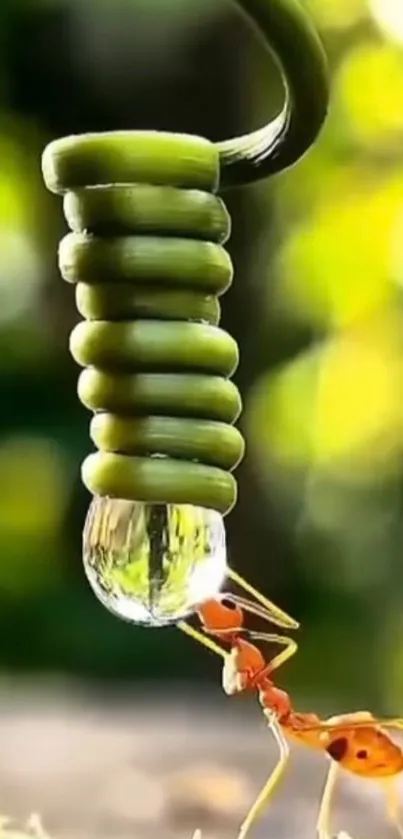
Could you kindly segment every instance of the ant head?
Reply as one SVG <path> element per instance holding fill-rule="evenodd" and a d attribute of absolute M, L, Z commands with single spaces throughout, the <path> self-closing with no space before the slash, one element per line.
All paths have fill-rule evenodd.
<path fill-rule="evenodd" d="M 198 613 L 202 623 L 206 630 L 215 634 L 224 633 L 229 634 L 237 631 L 243 626 L 243 613 L 241 608 L 232 600 L 230 595 L 225 595 L 217 599 L 213 599 L 206 601 L 198 607 Z"/>
<path fill-rule="evenodd" d="M 386 732 L 374 725 L 358 727 L 342 728 L 331 732 L 326 750 L 331 759 L 337 762 L 345 769 L 355 774 L 367 777 L 379 778 L 393 775 L 403 770 L 403 758 L 402 751 L 398 745 L 394 743 Z"/>

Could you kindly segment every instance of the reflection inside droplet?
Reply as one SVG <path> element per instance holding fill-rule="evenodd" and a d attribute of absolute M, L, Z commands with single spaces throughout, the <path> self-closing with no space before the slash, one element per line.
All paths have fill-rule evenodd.
<path fill-rule="evenodd" d="M 96 595 L 106 608 L 124 620 L 143 625 L 158 626 L 177 622 L 192 613 L 197 605 L 207 599 L 216 596 L 224 580 L 226 572 L 226 547 L 225 530 L 222 516 L 214 510 L 186 505 L 147 504 L 117 499 L 94 497 L 89 509 L 83 535 L 83 555 L 86 574 Z"/>

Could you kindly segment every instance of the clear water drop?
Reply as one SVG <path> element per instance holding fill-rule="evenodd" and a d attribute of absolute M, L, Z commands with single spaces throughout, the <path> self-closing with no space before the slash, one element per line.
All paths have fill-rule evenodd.
<path fill-rule="evenodd" d="M 217 595 L 226 575 L 227 563 L 225 530 L 222 516 L 214 510 L 186 505 L 149 504 L 95 496 L 91 502 L 83 534 L 83 555 L 85 571 L 93 591 L 106 608 L 122 619 L 137 624 L 155 627 L 175 623 L 191 614 L 199 603 Z"/>

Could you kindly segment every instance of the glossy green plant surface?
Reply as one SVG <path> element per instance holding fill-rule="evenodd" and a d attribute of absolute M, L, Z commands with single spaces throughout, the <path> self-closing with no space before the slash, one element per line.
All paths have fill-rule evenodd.
<path fill-rule="evenodd" d="M 70 137 L 50 143 L 43 156 L 43 175 L 49 189 L 64 196 L 64 209 L 71 233 L 62 240 L 59 251 L 59 267 L 64 280 L 76 284 L 77 305 L 84 319 L 71 333 L 70 350 L 77 363 L 86 368 L 79 380 L 79 397 L 96 415 L 90 433 L 100 451 L 89 456 L 83 466 L 83 481 L 93 494 L 149 503 L 195 504 L 226 514 L 236 502 L 236 483 L 231 473 L 242 457 L 244 446 L 240 433 L 232 427 L 241 409 L 238 391 L 229 381 L 238 364 L 238 349 L 233 339 L 218 327 L 220 311 L 218 299 L 231 285 L 233 272 L 230 258 L 223 246 L 230 234 L 230 222 L 224 204 L 215 194 L 220 187 L 253 181 L 286 167 L 299 158 L 315 138 L 326 114 L 327 92 L 324 53 L 313 28 L 298 5 L 290 0 L 246 0 L 238 4 L 258 29 L 279 63 L 287 95 L 282 113 L 260 131 L 216 145 L 203 138 L 159 132 L 121 131 Z"/>
<path fill-rule="evenodd" d="M 285 102 L 281 113 L 264 127 L 241 137 L 219 143 L 221 188 L 249 183 L 276 173 L 296 162 L 314 142 L 327 114 L 328 102 L 328 81 L 326 57 L 319 37 L 310 19 L 297 0 L 237 0 L 237 4 L 256 28 L 265 45 L 275 58 L 282 76 L 285 92 Z"/>
<path fill-rule="evenodd" d="M 66 216 L 72 231 L 60 244 L 59 263 L 63 279 L 76 284 L 78 306 L 85 319 L 76 326 L 70 338 L 71 354 L 84 369 L 79 381 L 79 397 L 95 414 L 90 433 L 99 451 L 89 456 L 83 466 L 83 481 L 93 494 L 149 503 L 191 504 L 227 513 L 236 501 L 236 483 L 231 473 L 243 455 L 244 445 L 241 433 L 231 426 L 241 411 L 240 395 L 230 379 L 239 362 L 236 342 L 218 326 L 219 314 L 218 297 L 232 284 L 232 262 L 222 243 L 229 237 L 230 221 L 221 200 L 215 196 L 219 159 L 217 148 L 203 139 L 152 132 L 121 133 L 70 138 L 52 143 L 44 153 L 43 170 L 48 187 L 65 195 Z"/>

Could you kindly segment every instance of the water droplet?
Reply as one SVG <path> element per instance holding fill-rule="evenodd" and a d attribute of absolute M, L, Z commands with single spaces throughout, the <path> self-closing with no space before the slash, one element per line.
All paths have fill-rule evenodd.
<path fill-rule="evenodd" d="M 217 595 L 226 575 L 226 545 L 225 530 L 222 516 L 214 510 L 186 505 L 148 504 L 117 499 L 96 497 L 92 501 L 88 513 L 83 536 L 84 567 L 89 581 L 96 595 L 106 608 L 122 619 L 141 625 L 160 626 L 177 622 L 192 613 L 198 604 Z"/>

